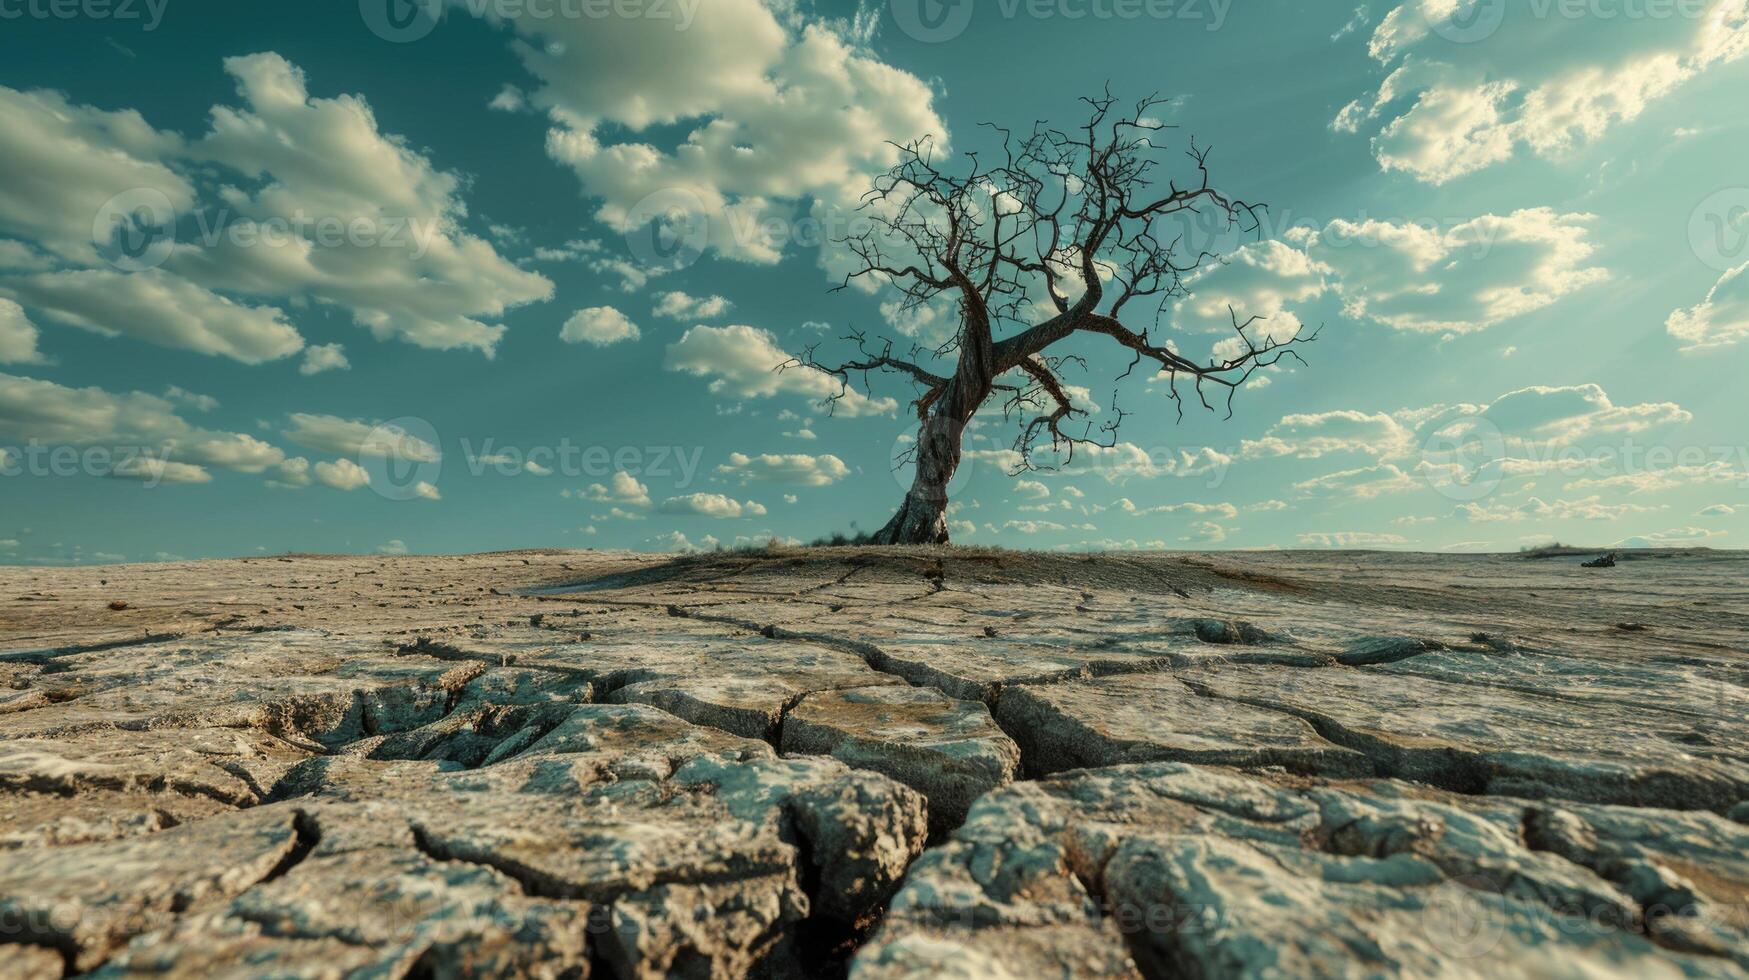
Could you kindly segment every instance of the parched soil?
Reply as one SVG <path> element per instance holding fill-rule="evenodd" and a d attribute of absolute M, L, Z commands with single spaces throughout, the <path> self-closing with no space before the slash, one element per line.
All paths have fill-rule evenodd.
<path fill-rule="evenodd" d="M 879 547 L 666 557 L 557 550 L 449 557 L 287 557 L 77 569 L 0 570 L 0 976 L 265 976 L 820 977 L 1749 976 L 1749 554 L 1629 551 L 1614 569 L 1582 569 L 1582 552 L 1523 557 L 1356 553 L 1096 555 Z"/>

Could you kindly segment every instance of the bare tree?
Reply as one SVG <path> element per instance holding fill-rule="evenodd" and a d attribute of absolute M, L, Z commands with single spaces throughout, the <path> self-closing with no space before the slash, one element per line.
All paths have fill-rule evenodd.
<path fill-rule="evenodd" d="M 823 361 L 812 347 L 783 368 L 821 370 L 840 380 L 833 406 L 858 382 L 866 392 L 870 373 L 897 373 L 915 386 L 919 432 L 910 453 L 916 477 L 900 508 L 873 540 L 883 544 L 947 543 L 948 486 L 962 460 L 962 433 L 982 406 L 998 397 L 1005 416 L 1019 416 L 1018 469 L 1051 469 L 1071 462 L 1078 448 L 1113 446 L 1126 413 L 1114 406 L 1097 424 L 1062 379 L 1065 367 L 1087 368 L 1082 355 L 1050 352 L 1076 336 L 1104 336 L 1130 355 L 1119 382 L 1141 365 L 1163 377 L 1182 418 L 1184 382 L 1207 409 L 1209 392 L 1224 393 L 1229 418 L 1232 396 L 1259 369 L 1274 364 L 1312 337 L 1276 338 L 1233 312 L 1229 356 L 1198 363 L 1155 337 L 1171 300 L 1186 295 L 1185 277 L 1221 257 L 1205 243 L 1187 241 L 1187 224 L 1212 216 L 1247 233 L 1257 231 L 1260 209 L 1210 186 L 1206 149 L 1188 146 L 1194 179 L 1184 185 L 1162 173 L 1163 126 L 1147 116 L 1164 99 L 1144 99 L 1126 114 L 1110 95 L 1087 99 L 1087 123 L 1070 133 L 1039 123 L 1025 136 L 992 126 L 1001 143 L 1001 162 L 990 167 L 972 152 L 954 174 L 937 165 L 929 139 L 902 146 L 900 163 L 878 178 L 862 205 L 869 229 L 843 240 L 856 264 L 837 289 L 868 279 L 900 291 L 902 313 L 948 308 L 957 312 L 958 328 L 941 346 L 896 352 L 893 342 L 852 332 L 857 357 Z M 1048 441 L 1048 459 L 1035 456 Z"/>

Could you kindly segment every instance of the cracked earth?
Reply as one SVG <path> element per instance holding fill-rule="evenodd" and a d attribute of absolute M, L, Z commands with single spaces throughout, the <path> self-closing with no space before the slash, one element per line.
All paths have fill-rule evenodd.
<path fill-rule="evenodd" d="M 283 558 L 70 570 L 0 569 L 0 978 L 108 976 L 974 977 L 1170 976 L 1749 976 L 1749 556 L 1634 552 L 1615 569 L 1581 570 L 1578 557 L 1249 554 L 1096 557 L 946 550 L 866 549 L 665 558 L 594 552 L 530 552 L 442 558 Z"/>

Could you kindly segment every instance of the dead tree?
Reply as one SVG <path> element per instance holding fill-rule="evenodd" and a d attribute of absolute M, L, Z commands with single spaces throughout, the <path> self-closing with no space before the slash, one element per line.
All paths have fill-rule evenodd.
<path fill-rule="evenodd" d="M 1098 425 L 1073 399 L 1061 373 L 1066 366 L 1087 367 L 1082 355 L 1051 352 L 1076 336 L 1108 338 L 1130 357 L 1119 382 L 1141 365 L 1160 374 L 1182 418 L 1182 381 L 1208 409 L 1208 391 L 1224 392 L 1230 417 L 1232 396 L 1257 370 L 1274 364 L 1312 337 L 1276 338 L 1233 313 L 1231 355 L 1198 362 L 1155 338 L 1172 300 L 1186 295 L 1185 277 L 1221 256 L 1186 232 L 1190 224 L 1212 218 L 1249 233 L 1258 230 L 1260 209 L 1210 186 L 1207 150 L 1189 143 L 1191 180 L 1183 184 L 1161 172 L 1165 127 L 1147 116 L 1163 99 L 1144 99 L 1126 114 L 1109 94 L 1089 100 L 1086 125 L 1068 132 L 1040 123 L 1024 136 L 996 127 L 1002 160 L 992 167 L 970 152 L 954 173 L 937 165 L 929 139 L 901 146 L 901 161 L 877 179 L 862 204 L 867 230 L 842 240 L 856 262 L 838 289 L 865 279 L 900 291 L 903 312 L 945 309 L 957 314 L 957 327 L 945 343 L 895 354 L 893 342 L 851 333 L 859 354 L 846 360 L 823 360 L 812 347 L 783 368 L 823 370 L 842 383 L 827 410 L 857 382 L 867 391 L 870 373 L 896 373 L 913 383 L 919 430 L 912 449 L 916 477 L 901 506 L 873 541 L 883 544 L 947 543 L 948 486 L 962 460 L 962 434 L 982 406 L 1000 396 L 1004 417 L 1020 416 L 1015 445 L 1021 471 L 1068 465 L 1079 447 L 1113 446 L 1125 413 L 1115 407 Z M 1034 458 L 1048 438 L 1050 459 Z"/>

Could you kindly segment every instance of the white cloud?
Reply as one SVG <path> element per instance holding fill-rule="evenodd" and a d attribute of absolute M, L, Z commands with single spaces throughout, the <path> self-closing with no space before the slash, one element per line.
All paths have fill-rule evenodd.
<path fill-rule="evenodd" d="M 309 460 L 303 457 L 292 457 L 284 460 L 279 464 L 273 477 L 266 482 L 271 487 L 282 489 L 295 489 L 309 486 L 312 482 L 311 467 Z"/>
<path fill-rule="evenodd" d="M 1617 520 L 1629 514 L 1651 512 L 1662 508 L 1623 504 L 1605 504 L 1600 496 L 1593 496 L 1577 500 L 1558 499 L 1551 503 L 1534 496 L 1521 505 L 1504 504 L 1488 505 L 1469 503 L 1458 505 L 1456 516 L 1473 523 L 1519 522 L 1526 520 L 1582 520 L 1605 521 Z"/>
<path fill-rule="evenodd" d="M 1226 540 L 1229 534 L 1229 530 L 1220 524 L 1213 521 L 1197 521 L 1190 524 L 1189 533 L 1184 536 L 1180 540 L 1186 543 L 1203 544 L 1215 544 Z"/>
<path fill-rule="evenodd" d="M 800 217 L 798 202 L 814 198 L 844 209 L 853 206 L 869 175 L 896 161 L 894 143 L 945 132 L 924 81 L 879 62 L 855 42 L 819 25 L 802 25 L 801 7 L 750 0 L 714 0 L 697 6 L 696 19 L 685 31 L 656 17 L 548 18 L 517 14 L 492 18 L 513 28 L 518 36 L 513 48 L 540 84 L 528 98 L 554 122 L 546 144 L 550 157 L 576 172 L 586 194 L 601 201 L 595 217 L 619 233 L 640 230 L 651 216 L 637 206 L 658 192 L 686 200 L 708 246 L 725 257 L 771 263 L 783 253 L 788 236 L 772 237 L 763 219 Z M 682 124 L 673 138 L 637 135 L 657 125 Z"/>
<path fill-rule="evenodd" d="M 583 309 L 574 314 L 563 327 L 560 336 L 561 340 L 570 343 L 588 343 L 600 348 L 624 341 L 637 341 L 641 335 L 640 329 L 622 313 L 613 307 L 602 306 Z"/>
<path fill-rule="evenodd" d="M 727 313 L 734 306 L 729 300 L 717 295 L 706 297 L 694 297 L 682 291 L 671 291 L 657 294 L 654 309 L 656 315 L 677 320 L 697 320 L 714 319 Z"/>
<path fill-rule="evenodd" d="M 778 367 L 792 360 L 769 331 L 745 325 L 714 327 L 700 325 L 689 329 L 680 339 L 667 347 L 666 367 L 699 377 L 713 377 L 708 389 L 714 393 L 739 398 L 768 398 L 780 394 L 800 395 L 820 404 L 841 391 L 839 380 L 820 371 L 797 366 L 779 372 Z M 833 407 L 834 414 L 849 417 L 893 414 L 898 403 L 890 398 L 869 399 L 851 387 Z"/>
<path fill-rule="evenodd" d="M 1749 473 L 1726 460 L 1712 460 L 1704 463 L 1641 468 L 1605 476 L 1593 476 L 1576 479 L 1565 484 L 1566 490 L 1609 489 L 1625 489 L 1631 494 L 1652 493 L 1692 485 L 1735 485 L 1749 490 Z M 1574 469 L 1587 468 L 1582 464 Z"/>
<path fill-rule="evenodd" d="M 1596 384 L 1562 386 L 1531 386 L 1506 393 L 1487 404 L 1433 405 L 1388 413 L 1341 410 L 1285 416 L 1259 439 L 1243 441 L 1241 455 L 1248 459 L 1288 456 L 1309 459 L 1345 452 L 1398 462 L 1419 455 L 1426 446 L 1432 456 L 1486 445 L 1518 458 L 1550 455 L 1553 449 L 1605 435 L 1635 433 L 1690 421 L 1693 415 L 1672 401 L 1619 406 Z"/>
<path fill-rule="evenodd" d="M 403 556 L 409 553 L 408 547 L 401 539 L 393 539 L 376 548 L 377 554 L 388 556 Z"/>
<path fill-rule="evenodd" d="M 738 476 L 743 483 L 762 482 L 815 487 L 829 486 L 849 475 L 851 471 L 843 461 L 834 455 L 780 454 L 762 454 L 754 457 L 741 453 L 732 453 L 728 463 L 717 466 L 717 473 Z"/>
<path fill-rule="evenodd" d="M 1374 130 L 1373 151 L 1381 166 L 1436 185 L 1511 159 L 1522 146 L 1543 157 L 1558 156 L 1642 114 L 1647 107 L 1705 72 L 1749 52 L 1749 8 L 1740 0 L 1716 0 L 1698 17 L 1686 14 L 1691 8 L 1676 4 L 1665 16 L 1537 16 L 1525 6 L 1481 0 L 1410 0 L 1391 11 L 1376 28 L 1371 45 L 1372 57 L 1391 71 L 1371 96 L 1358 99 L 1341 111 L 1333 126 L 1340 131 Z M 1490 11 L 1506 18 L 1491 35 L 1464 44 L 1446 40 L 1479 16 L 1485 28 Z"/>
<path fill-rule="evenodd" d="M 414 495 L 421 499 L 432 501 L 441 501 L 441 493 L 435 485 L 425 481 L 420 481 L 415 484 L 413 491 Z"/>
<path fill-rule="evenodd" d="M 665 514 L 690 514 L 722 519 L 729 519 L 747 516 L 764 516 L 768 512 L 764 506 L 753 501 L 741 502 L 721 494 L 707 493 L 695 493 L 665 499 L 658 510 Z"/>
<path fill-rule="evenodd" d="M 179 416 L 171 399 L 139 392 L 116 394 L 94 387 L 72 389 L 48 381 L 0 374 L 0 439 L 74 446 L 108 446 L 195 466 L 213 466 L 257 474 L 280 463 L 284 452 L 250 435 L 197 428 Z"/>
<path fill-rule="evenodd" d="M 71 103 L 61 94 L 43 90 L 23 92 L 0 86 L 0 130 L 8 135 L 0 147 L 0 231 L 35 241 L 57 258 L 81 265 L 94 265 L 102 261 L 92 240 L 93 222 L 113 196 L 135 188 L 153 188 L 163 192 L 177 210 L 187 210 L 195 201 L 192 185 L 163 162 L 183 152 L 183 143 L 177 136 L 156 131 L 135 110 L 108 112 Z"/>
<path fill-rule="evenodd" d="M 369 104 L 359 96 L 311 97 L 302 69 L 269 52 L 224 61 L 247 108 L 213 107 L 211 131 L 190 150 L 197 159 L 214 161 L 268 182 L 253 194 L 229 193 L 225 201 L 240 222 L 290 221 L 300 216 L 369 229 L 370 236 L 328 241 L 317 231 L 279 246 L 242 247 L 228 236 L 212 249 L 180 249 L 168 267 L 213 288 L 272 295 L 305 295 L 352 310 L 353 319 L 379 339 L 395 337 L 433 349 L 473 348 L 491 354 L 505 329 L 489 322 L 511 308 L 551 298 L 552 282 L 509 263 L 485 240 L 462 231 L 461 177 L 439 170 L 398 137 L 381 133 Z"/>
<path fill-rule="evenodd" d="M 325 415 L 295 413 L 290 416 L 292 425 L 284 434 L 290 441 L 310 449 L 342 456 L 393 459 L 415 462 L 434 462 L 442 458 L 437 447 L 397 425 L 388 423 L 376 424 Z"/>
<path fill-rule="evenodd" d="M 17 303 L 0 297 L 0 363 L 31 364 L 40 363 L 44 360 L 37 347 L 39 335 L 36 327 L 27 317 L 24 310 Z"/>
<path fill-rule="evenodd" d="M 0 281 L 0 290 L 46 318 L 103 333 L 258 363 L 296 354 L 303 341 L 277 306 L 246 303 L 225 294 L 272 297 L 298 307 L 312 301 L 342 307 L 378 338 L 398 337 L 429 348 L 494 350 L 505 328 L 491 322 L 510 308 L 551 298 L 552 283 L 501 258 L 489 243 L 463 231 L 462 178 L 436 169 L 402 139 L 381 132 L 369 105 L 361 97 L 311 98 L 302 71 L 274 53 L 225 60 L 244 106 L 213 106 L 210 132 L 193 143 L 154 129 L 136 112 L 109 113 L 70 104 L 58 94 L 0 89 L 0 126 L 9 133 L 0 155 L 0 232 L 39 242 L 47 256 L 76 268 L 49 269 L 55 262 L 8 247 L 5 265 L 35 273 Z M 124 277 L 107 268 L 92 235 L 92 221 L 119 192 L 143 189 L 161 193 L 178 215 L 194 215 L 197 234 L 176 243 L 162 267 Z M 186 173 L 210 174 L 220 182 L 214 201 L 199 200 Z"/>
<path fill-rule="evenodd" d="M 1482 330 L 1511 318 L 1543 309 L 1575 290 L 1607 280 L 1608 271 L 1588 264 L 1595 250 L 1589 238 L 1592 216 L 1537 208 L 1502 215 L 1482 215 L 1447 228 L 1375 220 L 1331 222 L 1321 230 L 1300 229 L 1290 234 L 1330 277 L 1347 313 L 1406 331 L 1467 333 Z"/>
<path fill-rule="evenodd" d="M 86 269 L 37 274 L 1 281 L 1 288 L 45 318 L 108 336 L 124 335 L 153 344 L 232 358 L 250 365 L 294 355 L 303 347 L 303 339 L 279 308 L 241 304 L 161 269 L 124 273 L 106 269 Z"/>
<path fill-rule="evenodd" d="M 1298 534 L 1298 541 L 1302 546 L 1326 549 L 1345 549 L 1372 548 L 1405 544 L 1408 540 L 1399 535 L 1386 533 L 1364 532 L 1315 532 Z"/>
<path fill-rule="evenodd" d="M 650 507 L 652 503 L 647 487 L 625 471 L 616 471 L 609 480 L 608 485 L 592 484 L 586 492 L 562 491 L 561 496 L 580 496 L 592 502 L 620 504 L 639 507 Z"/>
<path fill-rule="evenodd" d="M 1262 439 L 1242 442 L 1241 456 L 1251 458 L 1292 455 L 1302 459 L 1315 458 L 1334 453 L 1358 453 L 1379 456 L 1394 455 L 1408 450 L 1413 444 L 1414 432 L 1386 413 L 1365 413 L 1348 409 L 1316 413 L 1287 415 L 1270 428 Z"/>
<path fill-rule="evenodd" d="M 1049 532 L 1057 532 L 1067 530 L 1066 526 L 1056 522 L 1037 520 L 1009 520 L 999 528 L 991 528 L 992 533 L 999 533 L 1005 531 L 1011 531 L 1028 535 Z"/>
<path fill-rule="evenodd" d="M 107 475 L 115 478 L 135 480 L 149 484 L 204 484 L 212 481 L 210 472 L 198 465 L 145 456 L 134 456 L 117 462 Z"/>
<path fill-rule="evenodd" d="M 1704 517 L 1730 516 L 1737 513 L 1737 508 L 1726 504 L 1716 504 L 1702 508 L 1695 516 Z"/>
<path fill-rule="evenodd" d="M 344 353 L 343 344 L 332 344 L 311 346 L 305 349 L 303 361 L 299 369 L 301 374 L 308 376 L 334 370 L 348 370 L 351 364 Z"/>
<path fill-rule="evenodd" d="M 1247 333 L 1255 340 L 1292 338 L 1301 328 L 1301 319 L 1290 308 L 1325 294 L 1330 269 L 1301 250 L 1274 240 L 1243 245 L 1219 264 L 1210 264 L 1190 278 L 1186 284 L 1190 294 L 1175 304 L 1174 319 L 1183 329 L 1218 334 L 1232 334 L 1235 315 L 1241 324 L 1254 316 L 1265 320 Z M 1236 337 L 1222 343 L 1237 343 Z"/>
<path fill-rule="evenodd" d="M 1725 532 L 1690 526 L 1684 526 L 1625 539 L 1614 543 L 1613 547 L 1632 548 L 1652 548 L 1693 547 L 1713 538 L 1723 536 Z"/>
<path fill-rule="evenodd" d="M 1684 343 L 1684 350 L 1698 350 L 1732 345 L 1749 339 L 1749 262 L 1725 273 L 1711 289 L 1703 301 L 1692 308 L 1673 311 L 1665 324 L 1668 333 Z"/>
<path fill-rule="evenodd" d="M 1096 475 L 1112 483 L 1121 483 L 1131 478 L 1184 477 L 1202 476 L 1222 470 L 1232 463 L 1232 458 L 1212 448 L 1145 450 L 1133 443 L 1122 442 L 1109 446 L 1090 445 L 1076 447 L 1071 460 L 1064 455 L 1052 456 L 1044 446 L 1034 452 L 1034 464 L 1050 468 L 1039 471 L 1038 476 L 1073 476 Z M 966 450 L 964 459 L 999 466 L 1010 472 L 1016 471 L 1022 463 L 1021 455 L 1013 449 L 995 450 Z"/>
<path fill-rule="evenodd" d="M 361 466 L 349 459 L 339 459 L 331 462 L 325 461 L 316 463 L 314 467 L 314 477 L 323 485 L 339 490 L 351 492 L 368 485 L 370 481 L 368 472 Z"/>
<path fill-rule="evenodd" d="M 1029 480 L 1019 480 L 1014 485 L 1015 495 L 1022 499 L 1041 499 L 1049 497 L 1051 493 L 1050 488 L 1040 482 Z"/>
<path fill-rule="evenodd" d="M 1354 496 L 1359 499 L 1368 500 L 1385 494 L 1405 491 L 1415 487 L 1419 484 L 1407 473 L 1391 463 L 1382 463 L 1375 466 L 1335 472 L 1295 483 L 1293 488 L 1306 494 Z"/>
<path fill-rule="evenodd" d="M 649 540 L 662 550 L 682 553 L 713 549 L 720 543 L 714 536 L 706 535 L 697 546 L 683 533 L 679 531 L 668 531 Z"/>
<path fill-rule="evenodd" d="M 1175 514 L 1210 515 L 1230 520 L 1238 515 L 1237 508 L 1228 503 L 1208 504 L 1191 502 L 1163 505 L 1145 508 L 1138 505 L 1128 498 L 1120 498 L 1114 506 L 1131 516 L 1148 516 L 1160 514 Z"/>

